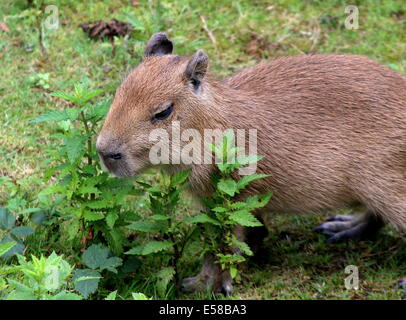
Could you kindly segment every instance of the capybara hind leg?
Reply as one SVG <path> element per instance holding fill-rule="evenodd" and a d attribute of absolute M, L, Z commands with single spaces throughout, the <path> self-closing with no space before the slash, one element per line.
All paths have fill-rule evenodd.
<path fill-rule="evenodd" d="M 183 291 L 190 292 L 203 292 L 212 291 L 218 293 L 222 293 L 227 296 L 231 294 L 233 289 L 232 283 L 232 279 L 228 271 L 229 270 L 221 270 L 220 265 L 215 263 L 214 257 L 210 254 L 206 254 L 204 263 L 202 269 L 199 274 L 193 277 L 186 278 L 182 280 L 181 287 Z"/>
<path fill-rule="evenodd" d="M 314 230 L 319 231 L 328 236 L 327 242 L 331 243 L 350 240 L 363 240 L 373 238 L 374 236 L 384 224 L 381 218 L 373 213 L 372 211 L 369 211 L 360 216 L 353 216 L 339 215 L 326 218 L 328 221 L 316 227 Z"/>

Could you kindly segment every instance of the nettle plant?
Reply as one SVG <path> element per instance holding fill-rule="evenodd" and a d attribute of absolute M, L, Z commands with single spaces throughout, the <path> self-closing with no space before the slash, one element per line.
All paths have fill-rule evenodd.
<path fill-rule="evenodd" d="M 214 191 L 211 197 L 202 199 L 208 210 L 190 219 L 191 222 L 199 222 L 203 223 L 206 246 L 205 252 L 214 255 L 217 263 L 221 265 L 222 270 L 229 270 L 232 278 L 238 277 L 238 265 L 246 260 L 245 256 L 250 256 L 253 254 L 247 243 L 238 240 L 233 233 L 234 228 L 239 225 L 246 227 L 258 227 L 263 225 L 252 213 L 255 210 L 264 207 L 269 201 L 272 195 L 272 192 L 250 196 L 242 200 L 239 195 L 250 183 L 259 179 L 266 178 L 268 174 L 255 174 L 245 175 L 237 181 L 235 171 L 252 163 L 255 163 L 264 157 L 253 155 L 238 155 L 242 148 L 235 147 L 235 138 L 232 130 L 228 130 L 219 145 L 208 145 L 214 153 L 216 158 L 220 160 L 217 164 L 218 172 L 212 176 L 212 183 Z"/>
<path fill-rule="evenodd" d="M 18 265 L 7 266 L 0 268 L 0 300 L 6 299 L 9 300 L 79 300 L 84 297 L 73 292 L 72 266 L 60 256 L 53 252 L 49 257 L 41 256 L 39 259 L 35 256 L 31 256 L 31 260 L 27 260 L 27 258 L 21 255 L 17 255 Z M 8 253 L 16 244 L 16 242 L 10 242 L 0 245 L 0 257 Z"/>
<path fill-rule="evenodd" d="M 33 210 L 31 209 L 26 209 L 18 212 L 17 217 L 10 212 L 8 208 L 0 207 L 0 230 L 4 236 L 0 238 L 0 244 L 13 243 L 13 246 L 6 252 L 0 258 L 6 260 L 17 254 L 23 254 L 25 248 L 24 241 L 26 237 L 32 235 L 35 231 L 34 229 L 28 226 L 19 225 L 19 217 Z M 8 206 L 12 208 L 11 201 Z"/>
<path fill-rule="evenodd" d="M 55 122 L 59 125 L 59 131 L 52 136 L 62 142 L 60 148 L 48 150 L 49 158 L 42 163 L 45 168 L 45 180 L 58 180 L 39 194 L 40 199 L 52 197 L 52 206 L 65 221 L 70 222 L 65 224 L 70 240 L 79 239 L 84 248 L 87 241 L 94 240 L 98 242 L 107 243 L 110 249 L 116 254 L 121 254 L 126 243 L 125 232 L 126 219 L 133 219 L 133 213 L 124 211 L 123 207 L 124 199 L 129 195 L 137 193 L 131 180 L 117 179 L 102 171 L 93 141 L 99 122 L 105 117 L 111 101 L 107 100 L 91 105 L 90 100 L 102 93 L 102 90 L 90 90 L 88 79 L 76 85 L 72 94 L 60 91 L 52 92 L 52 96 L 65 100 L 69 106 L 63 110 L 55 110 L 39 116 L 30 123 Z"/>
<path fill-rule="evenodd" d="M 187 185 L 187 181 L 190 171 L 186 170 L 170 176 L 161 171 L 159 177 L 160 182 L 153 185 L 143 182 L 137 182 L 142 186 L 149 196 L 149 204 L 150 214 L 145 216 L 143 219 L 134 222 L 128 226 L 128 230 L 144 233 L 146 240 L 129 250 L 126 254 L 131 255 L 143 256 L 158 255 L 161 261 L 162 268 L 154 275 L 157 292 L 160 297 L 164 297 L 168 292 L 168 284 L 173 283 L 177 288 L 180 279 L 179 268 L 180 261 L 184 254 L 186 248 L 197 235 L 195 226 L 190 225 L 190 217 L 185 217 L 177 212 L 179 208 L 180 195 Z"/>
<path fill-rule="evenodd" d="M 162 269 L 155 274 L 157 292 L 162 298 L 167 293 L 169 284 L 173 283 L 178 288 L 180 278 L 179 265 L 187 247 L 194 241 L 198 241 L 203 253 L 213 254 L 223 270 L 228 269 L 233 278 L 237 277 L 239 264 L 245 261 L 245 256 L 253 255 L 247 243 L 238 240 L 233 234 L 233 229 L 238 225 L 249 227 L 263 226 L 252 213 L 253 210 L 263 207 L 268 203 L 271 197 L 271 192 L 261 195 L 251 196 L 245 199 L 238 199 L 238 195 L 243 191 L 248 184 L 255 180 L 268 177 L 264 174 L 255 174 L 247 175 L 237 181 L 233 176 L 235 170 L 258 161 L 263 157 L 253 156 L 236 156 L 240 149 L 234 146 L 234 136 L 232 132 L 227 132 L 219 146 L 209 145 L 216 157 L 221 160 L 217 165 L 219 173 L 214 175 L 212 181 L 214 190 L 211 198 L 201 198 L 207 207 L 207 211 L 194 216 L 184 216 L 177 214 L 179 207 L 180 193 L 187 185 L 189 170 L 182 171 L 170 177 L 161 174 L 161 183 L 152 185 L 138 181 L 148 194 L 150 199 L 149 206 L 151 213 L 142 220 L 137 221 L 128 226 L 130 230 L 140 232 L 146 235 L 143 242 L 130 250 L 126 254 L 142 256 L 154 255 L 160 258 Z"/>

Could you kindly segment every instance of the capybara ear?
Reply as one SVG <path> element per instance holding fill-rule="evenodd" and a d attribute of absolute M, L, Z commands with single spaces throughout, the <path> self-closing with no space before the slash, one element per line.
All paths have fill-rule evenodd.
<path fill-rule="evenodd" d="M 191 58 L 186 68 L 185 73 L 186 79 L 191 82 L 195 90 L 199 89 L 200 84 L 206 73 L 208 66 L 209 58 L 208 56 L 203 50 L 199 49 Z"/>
<path fill-rule="evenodd" d="M 173 45 L 171 41 L 170 41 L 165 33 L 161 32 L 153 35 L 148 42 L 146 48 L 144 52 L 144 57 L 151 56 L 160 56 L 164 55 L 171 54 L 173 50 Z"/>

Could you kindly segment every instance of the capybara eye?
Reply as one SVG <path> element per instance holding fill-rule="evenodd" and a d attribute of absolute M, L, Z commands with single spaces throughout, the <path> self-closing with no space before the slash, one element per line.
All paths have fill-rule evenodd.
<path fill-rule="evenodd" d="M 173 110 L 173 105 L 172 103 L 169 107 L 162 111 L 154 115 L 151 119 L 152 122 L 154 122 L 158 120 L 164 120 L 168 118 L 172 112 Z"/>

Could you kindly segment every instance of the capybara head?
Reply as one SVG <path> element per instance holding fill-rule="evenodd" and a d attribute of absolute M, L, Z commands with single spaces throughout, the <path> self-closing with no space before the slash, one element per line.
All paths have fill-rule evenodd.
<path fill-rule="evenodd" d="M 137 66 L 118 88 L 112 104 L 102 129 L 98 137 L 96 147 L 101 159 L 109 171 L 119 177 L 128 177 L 134 175 L 150 166 L 149 152 L 155 142 L 150 139 L 151 133 L 165 130 L 171 138 L 171 128 L 173 120 L 182 120 L 182 127 L 194 128 L 196 122 L 195 115 L 204 98 L 203 84 L 208 64 L 208 56 L 200 49 L 190 58 L 172 55 L 173 45 L 164 33 L 159 33 L 152 36 L 147 44 L 142 62 Z"/>

